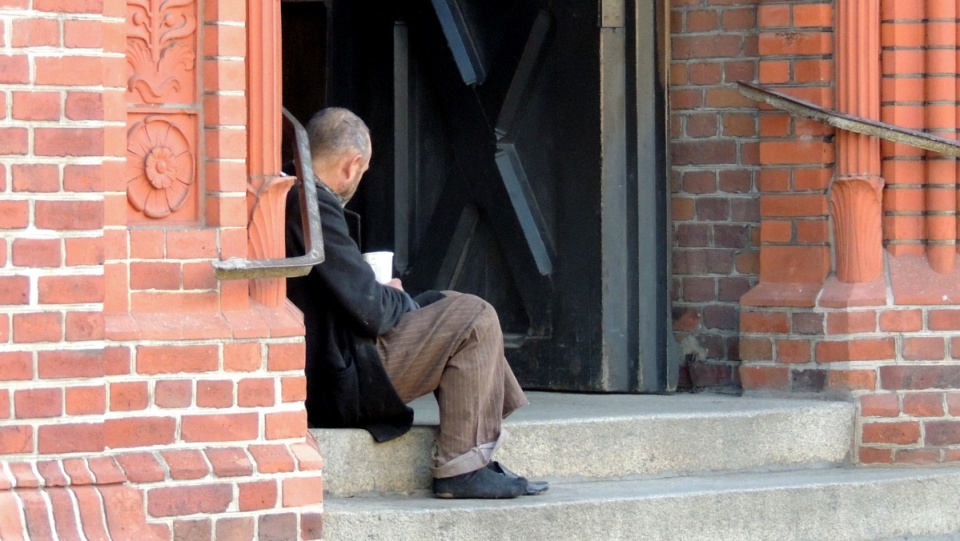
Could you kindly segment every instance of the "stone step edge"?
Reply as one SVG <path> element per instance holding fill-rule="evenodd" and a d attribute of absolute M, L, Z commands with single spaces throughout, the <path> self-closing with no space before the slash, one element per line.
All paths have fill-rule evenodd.
<path fill-rule="evenodd" d="M 794 464 L 775 467 L 713 471 L 689 473 L 665 472 L 653 475 L 632 475 L 601 478 L 594 478 L 571 476 L 547 476 L 530 478 L 537 481 L 547 481 L 551 487 L 556 486 L 563 487 L 577 485 L 588 485 L 594 483 L 623 483 L 669 481 L 694 478 L 710 478 L 731 475 L 754 475 L 773 474 L 793 472 L 817 472 L 825 470 L 840 470 L 857 467 L 851 463 L 836 463 L 821 462 Z M 390 498 L 394 496 L 402 498 L 407 497 L 430 496 L 432 490 L 427 486 L 412 489 L 392 491 L 373 491 L 354 493 L 344 495 L 328 492 L 325 485 L 324 490 L 324 501 L 363 499 Z"/>
<path fill-rule="evenodd" d="M 608 487 L 619 487 L 620 499 L 670 498 L 709 493 L 733 493 L 743 491 L 753 492 L 795 488 L 807 488 L 892 483 L 910 481 L 926 481 L 941 480 L 960 485 L 960 467 L 946 466 L 916 467 L 839 466 L 831 468 L 811 469 L 807 468 L 760 471 L 734 471 L 672 477 L 648 478 L 634 477 L 584 480 L 554 479 L 545 495 L 522 497 L 512 500 L 457 500 L 434 498 L 428 489 L 398 493 L 376 493 L 347 497 L 331 497 L 324 500 L 330 505 L 327 510 L 341 510 L 348 507 L 390 508 L 392 503 L 405 508 L 411 501 L 419 501 L 415 507 L 423 512 L 473 506 L 496 508 L 520 504 L 538 505 L 588 501 L 609 501 L 607 496 L 589 497 L 592 490 Z M 628 491 L 637 492 L 624 495 Z"/>
<path fill-rule="evenodd" d="M 853 430 L 852 405 L 822 407 L 736 412 L 719 417 L 688 415 L 674 423 L 657 416 L 611 417 L 504 424 L 512 434 L 496 458 L 524 476 L 556 478 L 659 477 L 666 474 L 685 475 L 711 471 L 748 471 L 812 465 L 816 467 L 849 464 Z M 418 426 L 400 439 L 376 445 L 364 430 L 316 429 L 310 431 L 325 449 L 325 490 L 331 495 L 342 495 L 423 489 L 430 485 L 429 467 L 434 428 Z M 623 445 L 607 445 L 600 453 L 591 448 L 593 441 L 618 442 Z M 741 423 L 751 430 L 746 440 L 736 432 Z M 704 440 L 697 440 L 689 433 L 706 434 Z M 556 453 L 565 446 L 569 452 L 563 457 Z M 585 434 L 586 441 L 577 441 L 577 434 Z"/>
<path fill-rule="evenodd" d="M 697 476 L 668 480 L 597 481 L 554 485 L 546 494 L 510 500 L 440 500 L 424 494 L 326 499 L 324 503 L 327 538 L 339 540 L 378 538 L 369 525 L 390 524 L 390 539 L 479 539 L 642 539 L 649 541 L 680 539 L 697 540 L 719 539 L 796 541 L 814 539 L 862 541 L 923 536 L 940 536 L 960 531 L 960 514 L 942 512 L 960 507 L 960 473 L 959 469 L 846 468 L 831 470 Z"/>

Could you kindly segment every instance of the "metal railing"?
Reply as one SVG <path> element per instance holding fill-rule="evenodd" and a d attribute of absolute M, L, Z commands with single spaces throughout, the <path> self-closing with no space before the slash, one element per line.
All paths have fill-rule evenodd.
<path fill-rule="evenodd" d="M 310 148 L 306 130 L 287 109 L 283 109 L 284 129 L 285 133 L 294 146 L 294 161 L 304 234 L 304 243 L 307 249 L 305 255 L 299 257 L 264 259 L 233 258 L 214 262 L 215 276 L 218 280 L 228 280 L 258 278 L 289 277 L 303 276 L 309 273 L 311 268 L 324 260 L 323 241 L 321 231 L 319 210 L 317 200 L 317 179 L 312 169 L 310 157 Z"/>
<path fill-rule="evenodd" d="M 842 113 L 763 87 L 742 81 L 738 83 L 740 93 L 746 97 L 800 117 L 811 119 L 840 129 L 876 137 L 926 150 L 960 158 L 960 141 L 948 139 L 920 131 L 897 126 Z"/>

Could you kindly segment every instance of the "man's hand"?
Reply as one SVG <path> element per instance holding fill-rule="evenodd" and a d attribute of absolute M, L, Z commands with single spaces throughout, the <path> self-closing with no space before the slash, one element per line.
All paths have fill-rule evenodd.
<path fill-rule="evenodd" d="M 398 278 L 394 278 L 385 284 L 386 285 L 395 288 L 399 290 L 403 291 L 403 287 L 400 279 Z"/>

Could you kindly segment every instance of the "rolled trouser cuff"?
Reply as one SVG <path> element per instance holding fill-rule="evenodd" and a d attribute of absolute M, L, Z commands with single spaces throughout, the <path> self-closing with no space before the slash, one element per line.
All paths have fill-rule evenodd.
<path fill-rule="evenodd" d="M 435 454 L 432 470 L 432 474 L 434 478 L 446 478 L 464 474 L 485 467 L 492 459 L 493 454 L 498 450 L 509 435 L 507 431 L 502 429 L 496 441 L 485 443 L 471 449 L 465 453 L 454 458 L 442 464 L 437 464 L 437 459 Z"/>

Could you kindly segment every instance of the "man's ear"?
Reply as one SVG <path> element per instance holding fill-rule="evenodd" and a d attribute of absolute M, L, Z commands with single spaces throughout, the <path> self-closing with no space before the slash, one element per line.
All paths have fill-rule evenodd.
<path fill-rule="evenodd" d="M 360 170 L 363 164 L 363 158 L 362 154 L 357 154 L 343 161 L 342 170 L 345 179 L 354 179 L 356 174 Z"/>

